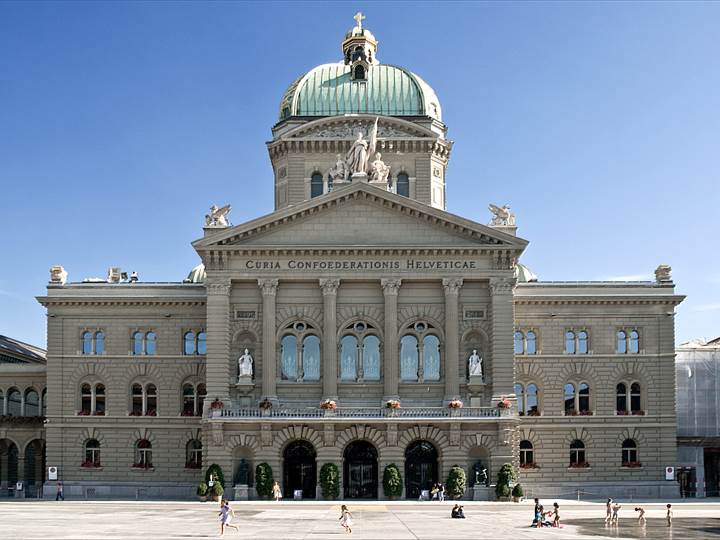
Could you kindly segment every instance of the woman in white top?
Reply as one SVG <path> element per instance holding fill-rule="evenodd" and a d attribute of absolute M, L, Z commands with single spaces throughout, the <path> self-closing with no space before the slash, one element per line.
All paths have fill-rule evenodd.
<path fill-rule="evenodd" d="M 221 509 L 219 513 L 221 519 L 220 528 L 220 536 L 223 536 L 224 534 L 225 527 L 229 527 L 234 529 L 239 532 L 239 527 L 229 524 L 235 515 L 227 500 L 223 499 L 221 505 Z"/>
<path fill-rule="evenodd" d="M 276 501 L 278 501 L 283 498 L 282 497 L 282 493 L 281 488 L 278 482 L 276 481 L 275 481 L 272 488 L 273 497 L 274 497 Z"/>

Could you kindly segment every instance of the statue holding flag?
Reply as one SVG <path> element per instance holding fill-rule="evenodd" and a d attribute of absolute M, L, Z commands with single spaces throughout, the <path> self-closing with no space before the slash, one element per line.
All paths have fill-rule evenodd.
<path fill-rule="evenodd" d="M 357 137 L 345 157 L 346 162 L 350 171 L 354 175 L 367 175 L 368 164 L 370 156 L 375 154 L 377 142 L 378 118 L 376 120 L 371 130 L 367 142 L 363 137 L 363 131 L 358 132 Z"/>

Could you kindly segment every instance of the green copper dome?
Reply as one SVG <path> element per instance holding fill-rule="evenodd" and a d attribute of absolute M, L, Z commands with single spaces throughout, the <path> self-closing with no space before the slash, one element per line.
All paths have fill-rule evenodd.
<path fill-rule="evenodd" d="M 428 116 L 441 121 L 441 110 L 439 101 L 432 88 L 419 77 L 404 68 L 385 64 L 376 64 L 368 66 L 366 81 L 354 81 L 351 77 L 351 66 L 340 63 L 331 63 L 318 66 L 296 80 L 286 91 L 280 104 L 280 120 L 295 116 L 337 116 L 356 113 L 375 114 L 389 116 Z"/>

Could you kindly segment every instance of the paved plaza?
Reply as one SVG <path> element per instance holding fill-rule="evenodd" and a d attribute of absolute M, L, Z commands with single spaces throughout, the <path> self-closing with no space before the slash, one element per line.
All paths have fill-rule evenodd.
<path fill-rule="evenodd" d="M 619 527 L 606 528 L 603 524 L 604 504 L 560 501 L 564 525 L 561 529 L 548 528 L 536 529 L 528 527 L 532 517 L 533 502 L 527 501 L 520 503 L 465 503 L 466 520 L 451 520 L 449 514 L 453 503 L 373 502 L 348 504 L 354 516 L 353 538 L 403 540 L 407 539 L 546 538 L 560 539 L 581 538 L 610 538 L 695 539 L 720 537 L 720 503 L 674 503 L 675 521 L 672 528 L 667 528 L 663 520 L 664 504 L 655 503 L 641 504 L 647 510 L 648 524 L 644 529 L 636 524 L 633 507 L 639 503 L 623 503 Z M 26 539 L 160 539 L 214 538 L 219 536 L 216 503 L 153 502 L 96 502 L 74 501 L 60 502 L 40 501 L 17 502 L 0 502 L 0 520 L 5 538 Z M 228 530 L 225 537 L 248 539 L 336 539 L 347 536 L 338 523 L 339 505 L 330 503 L 281 502 L 248 502 L 233 504 L 236 514 L 235 524 L 240 526 L 240 532 Z M 553 501 L 542 501 L 548 508 Z"/>

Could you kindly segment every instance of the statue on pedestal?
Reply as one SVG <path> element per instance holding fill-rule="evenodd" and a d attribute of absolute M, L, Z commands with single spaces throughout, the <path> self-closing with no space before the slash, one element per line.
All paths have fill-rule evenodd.
<path fill-rule="evenodd" d="M 352 174 L 359 174 L 363 175 L 367 173 L 369 157 L 375 153 L 377 142 L 378 120 L 377 117 L 374 125 L 369 134 L 369 140 L 364 140 L 362 131 L 358 132 L 357 137 L 348 151 L 345 157 L 345 162 Z"/>
<path fill-rule="evenodd" d="M 483 377 L 483 362 L 482 357 L 477 354 L 477 350 L 473 348 L 473 352 L 468 361 L 468 365 L 469 373 L 470 377 Z"/>
<path fill-rule="evenodd" d="M 373 182 L 383 183 L 387 183 L 390 171 L 390 167 L 384 163 L 381 159 L 381 153 L 377 152 L 375 155 L 375 159 L 372 163 L 371 168 L 371 172 L 370 181 Z"/>
<path fill-rule="evenodd" d="M 210 208 L 210 213 L 205 215 L 205 227 L 226 227 L 231 226 L 227 216 L 231 209 L 231 205 L 226 205 L 220 208 L 216 205 L 212 205 Z"/>
<path fill-rule="evenodd" d="M 243 457 L 240 461 L 235 479 L 235 484 L 244 485 L 249 485 L 249 464 Z"/>
<path fill-rule="evenodd" d="M 328 174 L 332 180 L 333 184 L 337 182 L 346 182 L 349 180 L 350 170 L 346 162 L 342 157 L 341 154 L 337 154 L 337 160 L 335 165 L 329 169 Z"/>
<path fill-rule="evenodd" d="M 238 383 L 245 381 L 252 378 L 253 372 L 253 359 L 249 352 L 247 348 L 246 348 L 243 355 L 239 357 L 238 362 Z"/>

